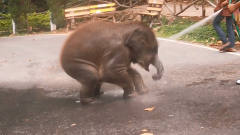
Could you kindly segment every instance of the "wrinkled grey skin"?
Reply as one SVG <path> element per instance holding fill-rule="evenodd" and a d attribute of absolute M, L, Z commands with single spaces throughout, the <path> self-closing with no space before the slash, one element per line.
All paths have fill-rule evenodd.
<path fill-rule="evenodd" d="M 80 91 L 80 101 L 83 103 L 88 103 L 94 101 L 95 98 L 100 95 L 101 84 L 104 82 L 115 84 L 123 88 L 124 92 L 123 97 L 126 98 L 133 96 L 135 91 L 139 93 L 143 93 L 147 91 L 147 89 L 140 74 L 136 70 L 131 67 L 131 63 L 136 63 L 143 67 L 145 70 L 149 71 L 149 65 L 152 64 L 158 72 L 151 77 L 155 80 L 161 79 L 163 71 L 163 66 L 158 57 L 158 46 L 157 41 L 151 29 L 139 23 L 117 24 L 106 22 L 90 22 L 82 25 L 73 33 L 68 37 L 62 50 L 61 56 L 60 60 L 63 68 L 66 73 L 81 83 L 82 87 Z"/>

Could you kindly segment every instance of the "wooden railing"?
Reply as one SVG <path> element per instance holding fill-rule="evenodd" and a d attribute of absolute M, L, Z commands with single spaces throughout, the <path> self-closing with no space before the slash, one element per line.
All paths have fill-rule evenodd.
<path fill-rule="evenodd" d="M 82 6 L 78 7 L 70 8 L 65 9 L 65 18 L 67 21 L 67 28 L 68 30 L 73 26 L 75 25 L 75 19 L 78 18 L 86 17 L 90 17 L 94 15 L 98 15 L 105 14 L 109 12 L 115 11 L 116 10 L 115 3 L 109 3 L 105 4 L 100 4 L 96 5 Z"/>
<path fill-rule="evenodd" d="M 110 3 L 106 4 L 100 4 L 96 5 L 84 6 L 72 8 L 65 9 L 65 18 L 68 19 L 77 18 L 83 16 L 95 14 L 98 14 L 108 12 L 114 11 L 117 9 L 113 6 L 115 6 L 115 3 Z"/>

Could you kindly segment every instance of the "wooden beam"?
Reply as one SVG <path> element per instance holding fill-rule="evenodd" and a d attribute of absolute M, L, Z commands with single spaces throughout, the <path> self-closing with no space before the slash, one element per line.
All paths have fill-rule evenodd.
<path fill-rule="evenodd" d="M 209 4 L 215 8 L 217 6 L 215 4 L 208 0 L 206 0 Z"/>
<path fill-rule="evenodd" d="M 101 4 L 88 6 L 84 6 L 72 8 L 65 9 L 65 12 L 69 12 L 81 10 L 85 10 L 98 8 L 111 7 L 115 6 L 115 3 L 111 3 L 107 4 Z"/>
<path fill-rule="evenodd" d="M 196 0 L 194 1 L 188 5 L 182 10 L 176 14 L 175 15 L 177 16 L 182 13 L 194 4 L 200 0 Z"/>
<path fill-rule="evenodd" d="M 183 10 L 183 5 L 182 7 L 183 0 L 181 0 L 180 3 L 180 10 Z"/>
<path fill-rule="evenodd" d="M 110 8 L 96 9 L 90 10 L 91 15 L 92 14 L 97 13 L 101 13 L 106 12 L 115 11 L 117 9 L 113 7 L 114 8 Z"/>
<path fill-rule="evenodd" d="M 165 2 L 164 6 L 170 11 L 172 15 L 176 15 L 174 13 L 174 11 L 172 11 L 172 9 L 168 7 L 168 6 Z"/>
<path fill-rule="evenodd" d="M 148 3 L 151 4 L 163 4 L 165 2 L 162 0 L 148 0 Z"/>
<path fill-rule="evenodd" d="M 82 11 L 80 12 L 71 12 L 67 14 L 65 14 L 65 16 L 66 18 L 78 16 L 81 16 L 90 14 L 90 12 L 88 11 Z"/>
<path fill-rule="evenodd" d="M 162 8 L 152 7 L 147 7 L 146 9 L 150 11 L 157 11 L 161 12 L 162 10 Z"/>
<path fill-rule="evenodd" d="M 174 0 L 174 14 L 176 14 L 176 0 Z"/>
<path fill-rule="evenodd" d="M 202 17 L 205 17 L 206 15 L 205 2 L 205 0 L 202 0 Z"/>

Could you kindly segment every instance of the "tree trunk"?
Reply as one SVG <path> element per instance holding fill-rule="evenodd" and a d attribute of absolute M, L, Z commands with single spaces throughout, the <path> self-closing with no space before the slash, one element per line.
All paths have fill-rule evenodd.
<path fill-rule="evenodd" d="M 30 33 L 32 31 L 30 27 L 29 26 L 27 15 L 27 13 L 24 13 L 25 24 L 26 24 L 27 29 L 27 33 Z"/>

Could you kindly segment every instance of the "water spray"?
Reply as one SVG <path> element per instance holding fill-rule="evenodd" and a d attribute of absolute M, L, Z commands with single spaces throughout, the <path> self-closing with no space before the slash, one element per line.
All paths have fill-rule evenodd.
<path fill-rule="evenodd" d="M 184 35 L 194 30 L 199 27 L 204 25 L 211 20 L 217 16 L 223 9 L 220 10 L 216 12 L 210 16 L 206 17 L 208 18 L 203 19 L 200 21 L 196 23 L 185 29 L 179 33 L 176 34 L 170 37 L 170 39 L 174 39 L 175 40 Z"/>

